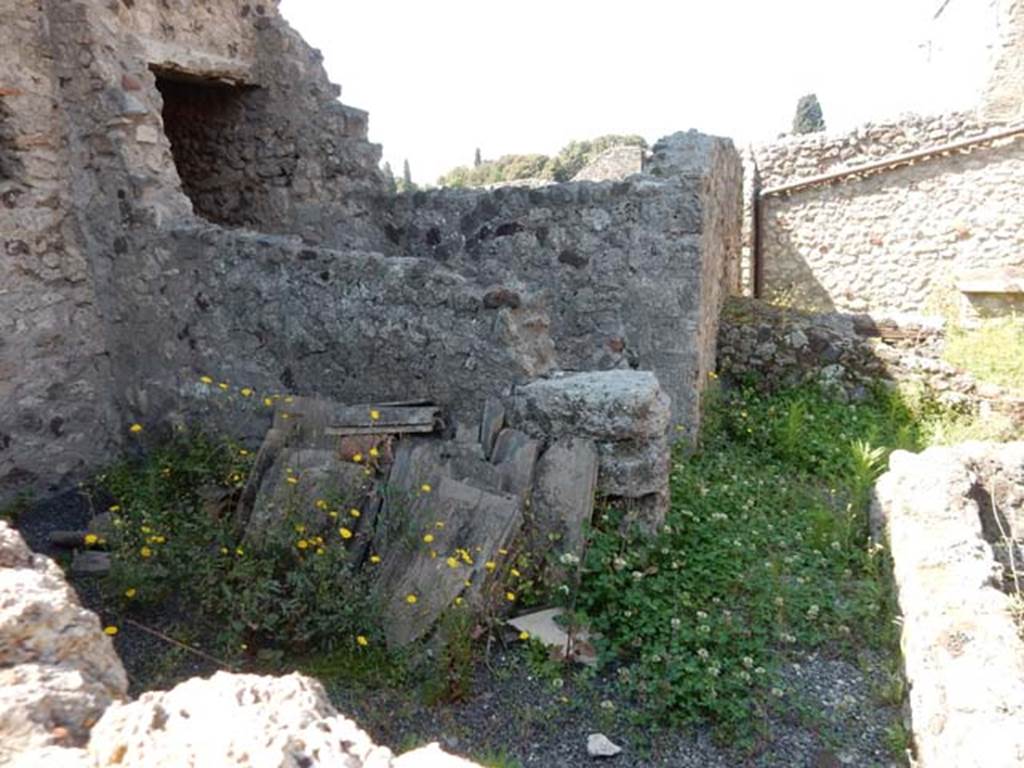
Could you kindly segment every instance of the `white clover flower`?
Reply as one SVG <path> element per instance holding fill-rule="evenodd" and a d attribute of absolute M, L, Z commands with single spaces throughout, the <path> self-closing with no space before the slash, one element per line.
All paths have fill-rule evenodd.
<path fill-rule="evenodd" d="M 565 552 L 560 556 L 559 561 L 562 565 L 570 566 L 574 566 L 579 564 L 580 560 L 578 556 L 570 552 Z"/>
<path fill-rule="evenodd" d="M 748 669 L 754 667 L 754 660 L 750 656 L 745 656 L 742 660 L 742 665 Z"/>
<path fill-rule="evenodd" d="M 718 666 L 713 665 L 708 668 L 708 673 L 714 677 L 718 677 L 721 671 Z"/>
<path fill-rule="evenodd" d="M 708 618 L 708 614 L 705 611 L 701 610 L 697 610 L 696 615 L 698 620 L 703 620 Z"/>
<path fill-rule="evenodd" d="M 702 660 L 706 661 L 710 655 L 708 651 L 704 648 L 699 648 L 697 652 L 698 657 Z"/>
<path fill-rule="evenodd" d="M 616 556 L 613 561 L 613 566 L 615 570 L 620 571 L 624 569 L 628 566 L 628 562 L 620 556 Z"/>
<path fill-rule="evenodd" d="M 681 626 L 682 623 L 680 619 L 676 617 L 673 617 L 670 622 L 670 624 L 673 630 L 678 630 Z"/>
<path fill-rule="evenodd" d="M 613 702 L 605 698 L 600 704 L 600 708 L 607 711 L 611 711 L 615 709 L 615 706 Z"/>

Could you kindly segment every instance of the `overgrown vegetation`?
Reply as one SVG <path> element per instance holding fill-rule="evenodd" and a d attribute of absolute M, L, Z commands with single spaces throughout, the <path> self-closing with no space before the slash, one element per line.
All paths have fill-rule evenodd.
<path fill-rule="evenodd" d="M 621 509 L 598 512 L 583 561 L 563 558 L 546 572 L 559 575 L 560 584 L 530 580 L 530 563 L 512 551 L 507 566 L 517 581 L 517 604 L 559 601 L 573 622 L 586 622 L 601 655 L 603 681 L 634 701 L 634 718 L 644 729 L 656 723 L 710 723 L 720 736 L 750 744 L 766 731 L 773 712 L 799 710 L 800 692 L 788 690 L 780 671 L 784 661 L 811 649 L 852 657 L 866 649 L 891 666 L 888 700 L 903 696 L 898 664 L 896 614 L 886 551 L 868 540 L 869 491 L 893 448 L 918 450 L 955 424 L 969 425 L 969 415 L 953 413 L 923 392 L 902 392 L 880 387 L 860 402 L 843 402 L 812 385 L 768 395 L 749 387 L 719 392 L 712 383 L 699 449 L 675 453 L 671 478 L 672 506 L 664 528 L 653 537 L 621 534 Z M 258 544 L 240 546 L 230 512 L 253 458 L 238 446 L 193 434 L 109 470 L 99 481 L 115 498 L 111 541 L 114 568 L 108 584 L 124 616 L 145 616 L 148 606 L 181 616 L 181 632 L 242 666 L 299 668 L 333 684 L 368 690 L 392 689 L 426 704 L 469 700 L 490 621 L 453 607 L 443 617 L 439 643 L 401 655 L 389 654 L 380 641 L 367 578 L 351 565 L 343 537 L 328 542 L 288 520 Z M 525 643 L 527 659 L 539 675 L 561 682 L 570 674 L 535 643 Z M 324 499 L 317 507 L 326 516 L 346 514 L 336 502 Z"/>
<path fill-rule="evenodd" d="M 599 520 L 581 582 L 579 607 L 600 636 L 604 661 L 618 664 L 617 677 L 644 707 L 645 717 L 670 722 L 711 721 L 722 734 L 752 738 L 779 700 L 790 697 L 775 672 L 790 651 L 825 648 L 839 653 L 863 646 L 892 650 L 896 644 L 895 611 L 885 551 L 869 542 L 867 518 L 869 491 L 891 448 L 919 448 L 923 437 L 913 414 L 898 397 L 880 390 L 862 403 L 844 404 L 811 387 L 767 397 L 748 390 L 723 393 L 708 409 L 701 446 L 693 456 L 677 453 L 672 473 L 672 509 L 664 528 L 652 541 L 621 536 L 618 513 L 609 511 Z"/>
<path fill-rule="evenodd" d="M 231 516 L 233 493 L 241 488 L 253 457 L 234 444 L 198 435 L 181 436 L 141 460 L 125 461 L 97 479 L 118 502 L 110 508 L 114 528 L 108 544 L 113 556 L 108 588 L 120 601 L 126 616 L 160 604 L 164 613 L 181 612 L 191 630 L 212 639 L 217 651 L 228 659 L 259 654 L 262 660 L 271 661 L 285 653 L 332 652 L 342 645 L 355 648 L 369 644 L 374 635 L 371 607 L 364 578 L 352 567 L 344 540 L 304 533 L 304 525 L 289 518 L 254 544 L 241 544 Z"/>
<path fill-rule="evenodd" d="M 562 182 L 570 180 L 583 168 L 603 152 L 614 146 L 627 145 L 646 148 L 646 142 L 642 137 L 634 135 L 606 135 L 589 140 L 573 141 L 564 147 L 553 157 L 541 154 L 517 154 L 505 155 L 495 160 L 482 160 L 471 166 L 458 166 L 438 179 L 438 186 L 457 187 L 477 187 L 495 183 L 532 178 L 536 178 Z"/>
<path fill-rule="evenodd" d="M 967 328 L 953 325 L 947 334 L 945 357 L 950 363 L 970 373 L 979 380 L 990 383 L 1024 394 L 1024 319 L 1013 317 L 1009 318 L 983 320 L 977 327 Z"/>

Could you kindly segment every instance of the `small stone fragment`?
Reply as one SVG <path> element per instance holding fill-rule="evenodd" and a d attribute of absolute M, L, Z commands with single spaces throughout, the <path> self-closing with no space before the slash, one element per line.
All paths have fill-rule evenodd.
<path fill-rule="evenodd" d="M 587 751 L 590 756 L 596 758 L 602 758 L 613 757 L 622 752 L 622 748 L 615 744 L 604 735 L 600 733 L 589 734 L 587 741 Z"/>

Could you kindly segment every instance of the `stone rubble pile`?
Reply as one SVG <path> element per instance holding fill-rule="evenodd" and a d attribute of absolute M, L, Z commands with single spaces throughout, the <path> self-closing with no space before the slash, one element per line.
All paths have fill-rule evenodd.
<path fill-rule="evenodd" d="M 94 768 L 111 765 L 141 768 L 232 765 L 258 768 L 310 768 L 314 766 L 360 768 L 472 768 L 475 764 L 447 754 L 434 745 L 395 757 L 387 748 L 376 746 L 356 724 L 335 711 L 318 682 L 298 674 L 279 677 L 218 673 L 209 679 L 193 678 L 169 691 L 145 693 L 136 701 L 128 702 L 126 673 L 96 615 L 82 608 L 55 562 L 30 551 L 18 533 L 0 520 L 0 764 L 24 768 Z"/>
<path fill-rule="evenodd" d="M 515 559 L 534 575 L 556 575 L 564 558 L 580 561 L 597 497 L 626 508 L 626 524 L 651 531 L 662 523 L 668 504 L 670 402 L 652 372 L 614 371 L 565 375 L 537 381 L 485 402 L 479 423 L 446 426 L 438 408 L 426 403 L 351 406 L 297 397 L 280 405 L 235 516 L 248 541 L 258 541 L 270 527 L 301 524 L 310 536 L 343 536 L 349 543 L 352 565 L 359 567 L 373 557 L 376 602 L 382 607 L 389 644 L 398 647 L 428 635 L 449 606 L 465 603 L 476 611 L 503 614 L 514 608 L 516 596 L 506 579 Z M 349 513 L 341 523 L 324 511 L 326 498 Z"/>

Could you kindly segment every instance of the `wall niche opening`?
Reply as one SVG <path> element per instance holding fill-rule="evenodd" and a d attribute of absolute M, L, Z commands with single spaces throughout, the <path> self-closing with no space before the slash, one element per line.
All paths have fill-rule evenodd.
<path fill-rule="evenodd" d="M 259 223 L 255 210 L 262 193 L 260 180 L 253 168 L 260 154 L 255 123 L 256 103 L 261 89 L 153 67 L 157 87 L 163 99 L 162 119 L 183 190 L 192 202 L 196 214 L 209 221 L 223 225 L 253 227 Z"/>

